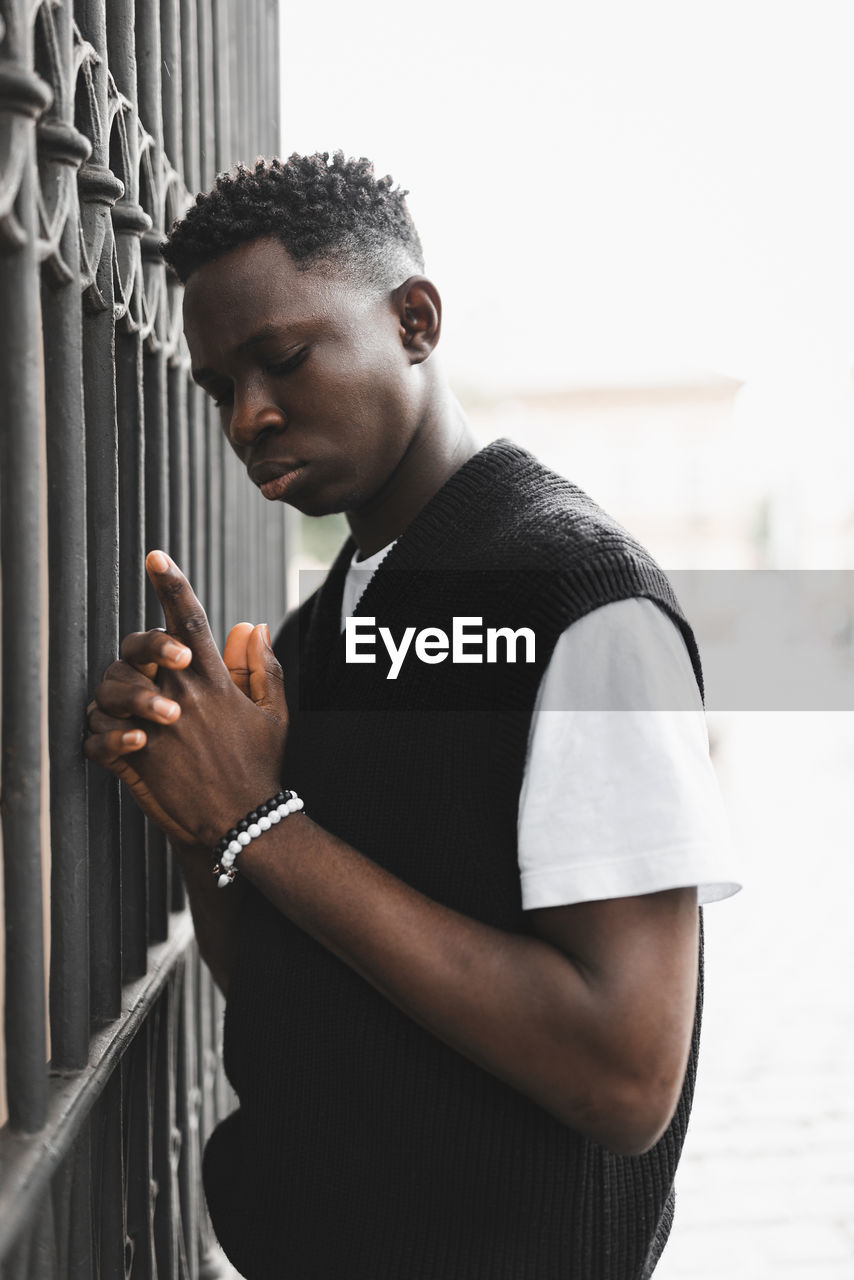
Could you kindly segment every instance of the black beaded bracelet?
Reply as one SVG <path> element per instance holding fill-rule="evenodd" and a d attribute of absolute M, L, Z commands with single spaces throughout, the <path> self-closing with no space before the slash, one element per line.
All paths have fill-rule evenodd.
<path fill-rule="evenodd" d="M 215 864 L 212 872 L 217 878 L 218 887 L 223 888 L 231 884 L 236 876 L 236 859 L 243 848 L 290 814 L 304 809 L 303 801 L 292 791 L 281 791 L 249 813 L 224 835 L 214 848 Z"/>

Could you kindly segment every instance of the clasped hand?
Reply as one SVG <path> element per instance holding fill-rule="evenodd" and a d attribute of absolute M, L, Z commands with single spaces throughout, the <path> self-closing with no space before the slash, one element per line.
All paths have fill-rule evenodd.
<path fill-rule="evenodd" d="M 83 746 L 87 757 L 113 772 L 127 785 L 142 810 L 176 843 L 212 846 L 237 819 L 280 788 L 280 771 L 288 724 L 282 670 L 271 649 L 266 625 L 237 624 L 229 633 L 223 656 L 218 652 L 204 611 L 186 578 L 163 552 L 153 551 L 146 558 L 146 569 L 163 608 L 167 629 L 131 634 L 122 641 L 120 660 L 110 665 L 88 708 L 89 733 Z"/>

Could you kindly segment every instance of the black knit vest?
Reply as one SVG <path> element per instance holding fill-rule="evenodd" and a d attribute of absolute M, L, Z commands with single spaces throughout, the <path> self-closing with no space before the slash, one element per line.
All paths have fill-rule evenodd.
<path fill-rule="evenodd" d="M 211 1137 L 205 1156 L 205 1186 L 216 1232 L 235 1265 L 250 1280 L 639 1280 L 654 1267 L 672 1222 L 674 1174 L 685 1136 L 695 1077 L 702 995 L 702 951 L 693 1042 L 681 1098 L 670 1128 L 649 1154 L 620 1158 L 558 1122 L 542 1109 L 423 1029 L 251 889 L 243 901 L 225 1021 L 225 1065 L 241 1106 Z M 346 664 L 340 622 L 342 586 L 355 545 L 348 539 L 320 590 L 289 618 L 275 646 L 283 666 L 291 716 L 282 783 L 298 790 L 312 819 L 432 899 L 502 930 L 531 933 L 521 902 L 516 839 L 517 812 L 533 704 L 555 643 L 565 627 L 606 602 L 641 596 L 657 602 L 682 629 L 702 691 L 697 645 L 664 575 L 644 549 L 576 487 L 506 439 L 488 446 L 463 465 L 411 522 L 374 575 L 355 612 L 400 635 L 406 626 L 452 628 L 453 617 L 481 617 L 485 627 L 530 627 L 536 635 L 536 662 L 428 665 L 410 653 L 397 680 L 388 680 L 383 649 L 375 666 Z"/>

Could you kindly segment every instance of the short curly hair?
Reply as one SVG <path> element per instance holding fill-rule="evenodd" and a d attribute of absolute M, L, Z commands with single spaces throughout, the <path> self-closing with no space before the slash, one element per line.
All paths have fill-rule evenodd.
<path fill-rule="evenodd" d="M 176 221 L 160 247 L 160 254 L 184 284 L 193 271 L 237 246 L 263 236 L 275 236 L 302 269 L 327 260 L 338 268 L 357 272 L 365 281 L 382 288 L 394 287 L 412 273 L 424 270 L 423 248 L 405 202 L 406 191 L 394 185 L 390 175 L 377 179 L 369 159 L 346 159 L 340 150 L 330 158 L 328 151 L 306 156 L 293 153 L 288 160 L 259 158 L 253 169 L 242 165 L 218 176 L 211 191 L 199 194 L 183 218 Z"/>

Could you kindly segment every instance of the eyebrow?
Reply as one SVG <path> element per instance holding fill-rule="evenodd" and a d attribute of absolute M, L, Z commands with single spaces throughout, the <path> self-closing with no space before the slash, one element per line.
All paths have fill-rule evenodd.
<path fill-rule="evenodd" d="M 241 353 L 274 337 L 280 338 L 303 327 L 299 323 L 287 325 L 280 325 L 269 321 L 235 347 L 235 353 Z M 200 367 L 192 370 L 191 375 L 194 381 L 202 383 L 218 376 L 214 371 L 206 367 Z"/>

